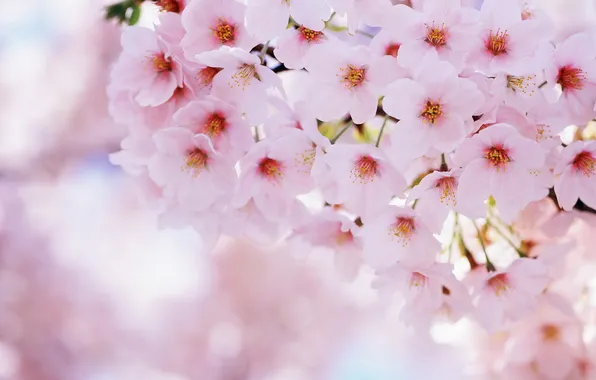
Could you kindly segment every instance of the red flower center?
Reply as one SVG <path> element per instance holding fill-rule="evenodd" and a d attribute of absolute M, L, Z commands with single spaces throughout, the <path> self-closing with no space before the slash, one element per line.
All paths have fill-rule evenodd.
<path fill-rule="evenodd" d="M 267 179 L 277 181 L 282 177 L 283 173 L 283 166 L 281 162 L 271 158 L 265 157 L 259 162 L 258 167 L 258 173 L 263 177 Z"/>
<path fill-rule="evenodd" d="M 307 43 L 318 42 L 324 37 L 324 33 L 319 31 L 312 30 L 302 26 L 298 28 L 298 29 L 301 39 L 307 42 Z"/>
<path fill-rule="evenodd" d="M 340 69 L 340 75 L 342 75 L 342 81 L 347 88 L 352 88 L 360 86 L 366 78 L 366 68 L 362 67 L 358 67 L 350 64 L 345 67 Z"/>
<path fill-rule="evenodd" d="M 457 182 L 454 177 L 443 177 L 438 179 L 436 183 L 436 187 L 440 190 L 441 194 L 440 197 L 440 201 L 443 203 L 450 204 L 454 206 L 456 205 L 456 192 Z"/>
<path fill-rule="evenodd" d="M 212 138 L 216 138 L 225 132 L 227 125 L 225 117 L 220 114 L 216 112 L 211 114 L 201 129 L 202 132 Z"/>
<path fill-rule="evenodd" d="M 399 50 L 401 46 L 401 44 L 396 43 L 392 43 L 388 45 L 385 50 L 385 55 L 396 57 L 398 56 Z"/>
<path fill-rule="evenodd" d="M 409 284 L 410 288 L 415 287 L 423 287 L 427 284 L 428 277 L 418 272 L 413 272 L 410 277 L 410 281 Z"/>
<path fill-rule="evenodd" d="M 213 79 L 217 73 L 218 73 L 223 69 L 221 68 L 209 67 L 205 67 L 198 72 L 196 77 L 203 86 L 210 86 L 212 83 Z"/>
<path fill-rule="evenodd" d="M 559 339 L 560 335 L 560 331 L 559 327 L 553 324 L 546 324 L 541 327 L 542 336 L 545 341 L 554 341 Z"/>
<path fill-rule="evenodd" d="M 427 32 L 426 35 L 425 42 L 434 47 L 439 48 L 445 46 L 447 43 L 448 35 L 447 30 L 444 24 L 437 26 L 433 23 L 432 25 L 426 25 Z"/>
<path fill-rule="evenodd" d="M 501 273 L 491 277 L 487 282 L 488 286 L 494 291 L 495 295 L 500 296 L 507 292 L 511 287 L 510 281 L 506 273 Z"/>
<path fill-rule="evenodd" d="M 178 0 L 155 0 L 156 5 L 160 8 L 161 11 L 166 12 L 170 12 L 179 13 L 181 12 L 183 7 L 179 4 Z"/>
<path fill-rule="evenodd" d="M 352 177 L 355 181 L 359 181 L 361 183 L 367 183 L 373 180 L 377 174 L 378 170 L 378 162 L 372 157 L 368 155 L 360 156 L 356 161 L 352 171 Z"/>
<path fill-rule="evenodd" d="M 568 65 L 560 68 L 558 74 L 557 79 L 557 83 L 561 85 L 562 91 L 577 90 L 583 89 L 585 83 L 586 77 L 585 73 L 581 69 L 577 68 Z"/>
<path fill-rule="evenodd" d="M 496 32 L 490 31 L 488 37 L 485 42 L 485 46 L 488 52 L 492 54 L 493 56 L 497 56 L 502 55 L 507 53 L 508 42 L 509 36 L 507 31 L 502 32 L 498 28 Z"/>
<path fill-rule="evenodd" d="M 508 150 L 501 145 L 497 145 L 487 149 L 485 153 L 485 159 L 489 161 L 489 164 L 493 166 L 497 171 L 503 169 L 511 160 L 508 154 Z"/>
<path fill-rule="evenodd" d="M 171 59 L 165 57 L 164 53 L 158 53 L 153 56 L 152 60 L 152 64 L 155 70 L 160 73 L 170 71 L 172 70 L 172 66 Z"/>
<path fill-rule="evenodd" d="M 397 238 L 402 242 L 404 246 L 408 244 L 410 240 L 416 229 L 414 218 L 410 217 L 405 217 L 401 216 L 396 218 L 396 220 L 390 228 L 390 234 Z"/>
<path fill-rule="evenodd" d="M 589 177 L 596 174 L 596 159 L 591 152 L 587 151 L 582 151 L 576 155 L 573 161 L 572 160 L 572 165 L 576 172 L 580 173 L 587 177 Z"/>
<path fill-rule="evenodd" d="M 185 166 L 182 168 L 185 170 L 190 170 L 193 174 L 195 176 L 199 175 L 208 165 L 209 157 L 207 153 L 203 150 L 199 148 L 195 148 L 188 152 L 186 159 Z"/>
<path fill-rule="evenodd" d="M 230 44 L 235 41 L 236 33 L 236 29 L 234 25 L 229 23 L 225 20 L 221 19 L 218 19 L 216 25 L 212 29 L 213 36 L 217 38 L 222 44 Z"/>
<path fill-rule="evenodd" d="M 443 111 L 441 104 L 435 101 L 431 100 L 427 100 L 423 107 L 420 117 L 422 118 L 423 123 L 428 124 L 435 124 L 442 115 Z"/>

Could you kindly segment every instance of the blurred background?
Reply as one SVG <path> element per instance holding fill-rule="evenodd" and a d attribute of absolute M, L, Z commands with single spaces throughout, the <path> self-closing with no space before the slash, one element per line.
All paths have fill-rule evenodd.
<path fill-rule="evenodd" d="M 126 128 L 113 123 L 107 112 L 106 88 L 111 64 L 119 54 L 120 26 L 103 20 L 103 8 L 110 1 L 90 0 L 0 0 L 0 309 L 0 379 L 30 380 L 113 379 L 173 380 L 200 379 L 235 380 L 254 379 L 281 380 L 323 379 L 334 380 L 436 379 L 461 379 L 465 353 L 436 342 L 454 344 L 465 339 L 457 326 L 431 332 L 433 336 L 412 335 L 395 321 L 395 312 L 379 308 L 365 277 L 348 286 L 334 278 L 324 263 L 295 262 L 291 257 L 232 244 L 215 258 L 202 255 L 200 238 L 191 230 L 157 230 L 155 215 L 138 203 L 137 191 L 123 173 L 109 163 L 108 154 L 117 150 Z M 594 2 L 577 1 L 582 6 L 568 7 L 569 2 L 544 1 L 544 6 L 558 15 L 557 21 L 572 28 L 594 20 Z M 143 11 L 143 22 L 151 22 L 151 6 Z"/>

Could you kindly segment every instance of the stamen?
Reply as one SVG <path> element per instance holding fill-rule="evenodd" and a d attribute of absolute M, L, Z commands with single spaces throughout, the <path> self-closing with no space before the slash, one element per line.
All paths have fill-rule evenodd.
<path fill-rule="evenodd" d="M 507 75 L 507 88 L 508 88 L 515 92 L 520 91 L 524 94 L 531 96 L 536 92 L 537 86 L 535 80 L 537 75 L 525 76 L 517 76 Z"/>
<path fill-rule="evenodd" d="M 224 45 L 234 43 L 236 35 L 236 30 L 234 25 L 229 23 L 223 19 L 218 19 L 216 25 L 211 29 L 214 37 L 215 37 Z"/>
<path fill-rule="evenodd" d="M 437 102 L 431 100 L 427 100 L 420 115 L 424 124 L 435 124 L 442 115 L 443 112 L 441 104 Z"/>
<path fill-rule="evenodd" d="M 426 35 L 425 42 L 434 47 L 439 48 L 445 46 L 447 43 L 448 35 L 447 30 L 444 24 L 437 26 L 433 23 L 432 26 L 426 25 L 427 32 Z"/>
<path fill-rule="evenodd" d="M 414 218 L 410 217 L 403 217 L 399 216 L 396 220 L 394 224 L 390 226 L 389 231 L 390 235 L 402 242 L 402 244 L 404 247 L 408 245 L 416 229 L 415 224 Z"/>
<path fill-rule="evenodd" d="M 500 296 L 506 293 L 511 287 L 511 286 L 507 273 L 500 273 L 490 278 L 487 282 L 488 286 L 494 291 L 495 295 Z"/>
<path fill-rule="evenodd" d="M 205 134 L 214 139 L 218 137 L 223 133 L 224 133 L 227 127 L 226 118 L 220 114 L 216 112 L 211 114 L 204 125 L 202 126 L 201 131 Z"/>
<path fill-rule="evenodd" d="M 355 87 L 359 86 L 363 83 L 366 78 L 366 73 L 367 69 L 364 67 L 357 67 L 350 64 L 345 67 L 340 69 L 340 74 L 337 74 L 342 76 L 341 82 L 344 83 L 347 88 L 351 89 Z"/>
<path fill-rule="evenodd" d="M 351 173 L 354 182 L 357 181 L 363 184 L 373 181 L 378 171 L 378 162 L 372 157 L 368 155 L 364 155 L 357 159 Z"/>
<path fill-rule="evenodd" d="M 182 168 L 183 171 L 190 171 L 193 177 L 195 177 L 201 174 L 203 170 L 207 167 L 209 159 L 208 154 L 203 150 L 199 148 L 195 148 L 187 154 L 185 165 Z"/>
<path fill-rule="evenodd" d="M 230 83 L 230 87 L 236 87 L 234 86 L 241 87 L 243 91 L 250 85 L 253 79 L 261 80 L 257 72 L 255 65 L 244 64 L 239 68 L 237 72 L 232 75 L 232 79 L 234 83 Z"/>
<path fill-rule="evenodd" d="M 454 177 L 443 177 L 438 179 L 436 183 L 436 187 L 440 190 L 441 194 L 440 199 L 441 203 L 449 205 L 453 207 L 456 205 L 456 192 L 457 182 Z"/>
<path fill-rule="evenodd" d="M 573 161 L 572 160 L 572 165 L 576 172 L 580 173 L 587 177 L 591 177 L 591 176 L 596 174 L 596 159 L 592 153 L 588 151 L 582 151 L 576 155 Z"/>
<path fill-rule="evenodd" d="M 277 181 L 282 178 L 283 174 L 283 164 L 279 161 L 266 157 L 259 162 L 258 167 L 258 173 L 263 177 L 269 180 Z"/>
<path fill-rule="evenodd" d="M 151 59 L 152 65 L 155 71 L 159 73 L 170 71 L 172 70 L 172 67 L 171 58 L 166 58 L 164 53 L 156 53 Z"/>
<path fill-rule="evenodd" d="M 160 8 L 160 11 L 165 12 L 181 13 L 182 8 L 178 2 L 177 0 L 155 0 L 156 5 Z"/>
<path fill-rule="evenodd" d="M 583 90 L 586 79 L 586 76 L 583 70 L 568 65 L 560 68 L 558 74 L 557 79 L 557 83 L 561 85 L 562 91 L 577 90 Z"/>
<path fill-rule="evenodd" d="M 312 30 L 302 26 L 298 28 L 298 29 L 301 39 L 307 42 L 308 43 L 315 43 L 320 41 L 325 36 L 323 32 L 319 31 Z"/>
<path fill-rule="evenodd" d="M 487 39 L 485 42 L 485 46 L 488 52 L 494 56 L 498 56 L 507 53 L 508 41 L 509 36 L 507 31 L 502 32 L 498 28 L 495 34 L 491 29 Z"/>
<path fill-rule="evenodd" d="M 211 86 L 213 79 L 217 73 L 224 69 L 220 68 L 210 67 L 205 67 L 198 72 L 196 77 L 203 86 Z"/>
<path fill-rule="evenodd" d="M 560 331 L 559 327 L 553 324 L 546 324 L 541 327 L 541 329 L 543 340 L 548 341 L 555 341 L 559 339 L 560 337 Z"/>
<path fill-rule="evenodd" d="M 485 157 L 493 167 L 498 171 L 506 167 L 506 166 L 511 160 L 508 155 L 508 151 L 501 145 L 497 145 L 487 149 L 485 153 Z"/>

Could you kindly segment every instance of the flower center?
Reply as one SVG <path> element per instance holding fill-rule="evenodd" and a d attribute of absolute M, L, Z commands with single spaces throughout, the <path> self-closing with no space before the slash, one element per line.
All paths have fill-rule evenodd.
<path fill-rule="evenodd" d="M 501 145 L 491 147 L 485 151 L 485 159 L 487 159 L 492 166 L 498 171 L 505 167 L 511 160 L 508 155 L 508 151 Z"/>
<path fill-rule="evenodd" d="M 432 25 L 426 25 L 427 30 L 426 37 L 424 41 L 430 45 L 439 48 L 445 46 L 447 42 L 448 35 L 447 30 L 444 24 L 437 26 L 433 23 Z"/>
<path fill-rule="evenodd" d="M 495 295 L 500 296 L 509 290 L 511 286 L 507 273 L 500 273 L 490 278 L 487 282 L 488 286 L 494 291 Z"/>
<path fill-rule="evenodd" d="M 441 196 L 440 194 L 440 199 L 441 203 L 443 203 L 454 206 L 456 205 L 456 190 L 457 182 L 454 177 L 443 177 L 438 179 L 436 183 L 436 187 L 440 190 Z"/>
<path fill-rule="evenodd" d="M 361 85 L 364 81 L 366 77 L 366 67 L 357 67 L 350 64 L 345 67 L 340 69 L 340 74 L 342 77 L 342 83 L 344 83 L 346 87 L 350 89 Z"/>
<path fill-rule="evenodd" d="M 590 177 L 596 173 L 596 159 L 591 152 L 587 151 L 583 151 L 577 154 L 572 162 L 572 165 L 576 172 L 581 172 L 585 177 Z"/>
<path fill-rule="evenodd" d="M 227 126 L 225 117 L 224 117 L 218 113 L 211 114 L 202 128 L 203 133 L 207 135 L 212 138 L 216 138 L 225 132 Z"/>
<path fill-rule="evenodd" d="M 232 75 L 233 85 L 231 82 L 230 85 L 232 87 L 237 86 L 242 88 L 243 90 L 248 87 L 251 83 L 253 79 L 261 80 L 257 72 L 255 65 L 244 64 Z"/>
<path fill-rule="evenodd" d="M 359 182 L 362 184 L 367 183 L 372 181 L 377 174 L 378 170 L 378 162 L 372 157 L 368 155 L 364 155 L 357 159 L 351 173 L 354 180 Z"/>
<path fill-rule="evenodd" d="M 312 30 L 302 26 L 298 28 L 298 29 L 301 39 L 307 42 L 307 43 L 318 42 L 324 37 L 324 33 L 319 31 Z"/>
<path fill-rule="evenodd" d="M 152 61 L 153 68 L 159 73 L 170 71 L 172 70 L 172 66 L 171 59 L 165 57 L 164 53 L 158 53 L 153 56 Z"/>
<path fill-rule="evenodd" d="M 531 96 L 534 94 L 536 88 L 537 88 L 535 80 L 537 75 L 525 76 L 527 77 L 522 77 L 507 75 L 507 88 L 508 88 L 515 92 L 520 91 L 524 94 Z"/>
<path fill-rule="evenodd" d="M 217 38 L 222 44 L 229 44 L 234 42 L 236 34 L 235 26 L 222 19 L 218 19 L 215 26 L 212 30 L 213 36 Z"/>
<path fill-rule="evenodd" d="M 586 76 L 583 70 L 568 65 L 560 68 L 558 74 L 557 79 L 557 83 L 561 85 L 562 91 L 575 90 L 582 90 L 585 84 Z"/>
<path fill-rule="evenodd" d="M 341 246 L 348 243 L 351 243 L 354 239 L 353 235 L 351 231 L 343 231 L 339 230 L 336 236 L 336 242 L 338 246 Z"/>
<path fill-rule="evenodd" d="M 560 336 L 560 330 L 556 325 L 550 324 L 546 324 L 541 327 L 542 336 L 545 341 L 551 341 L 558 340 Z"/>
<path fill-rule="evenodd" d="M 191 172 L 193 176 L 198 176 L 207 166 L 209 158 L 208 154 L 203 150 L 199 148 L 195 148 L 188 153 L 186 159 L 185 166 L 184 164 L 183 169 Z"/>
<path fill-rule="evenodd" d="M 385 55 L 396 57 L 398 56 L 399 50 L 401 46 L 401 44 L 396 43 L 392 43 L 388 45 L 385 50 Z"/>
<path fill-rule="evenodd" d="M 161 11 L 165 12 L 169 12 L 180 13 L 182 7 L 180 5 L 177 0 L 156 0 L 155 2 L 158 7 L 159 7 Z"/>
<path fill-rule="evenodd" d="M 423 123 L 428 124 L 428 123 L 433 124 L 440 118 L 443 112 L 441 104 L 431 100 L 427 100 L 420 115 L 423 120 Z"/>
<path fill-rule="evenodd" d="M 401 216 L 396 219 L 394 224 L 390 228 L 390 234 L 394 237 L 401 241 L 403 246 L 407 245 L 411 239 L 416 229 L 415 226 L 414 218 L 410 217 L 405 217 Z"/>
<path fill-rule="evenodd" d="M 493 30 L 490 30 L 488 37 L 485 42 L 485 46 L 488 52 L 494 56 L 498 56 L 507 53 L 507 47 L 509 35 L 508 35 L 507 31 L 502 32 L 498 29 L 495 33 Z"/>
<path fill-rule="evenodd" d="M 427 283 L 428 277 L 418 272 L 413 272 L 410 277 L 410 280 L 409 284 L 410 288 L 414 287 L 418 288 L 419 287 L 425 287 Z"/>
<path fill-rule="evenodd" d="M 270 157 L 265 157 L 259 162 L 258 167 L 258 173 L 263 177 L 270 180 L 278 180 L 282 177 L 283 173 L 283 166 L 281 162 L 274 159 L 268 158 Z"/>
<path fill-rule="evenodd" d="M 196 77 L 203 86 L 210 86 L 212 83 L 213 79 L 217 73 L 218 74 L 222 69 L 222 68 L 209 67 L 205 67 L 199 71 Z"/>

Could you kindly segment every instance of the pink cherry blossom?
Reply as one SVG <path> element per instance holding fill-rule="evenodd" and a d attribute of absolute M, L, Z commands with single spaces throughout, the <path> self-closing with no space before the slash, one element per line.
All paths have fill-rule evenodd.
<path fill-rule="evenodd" d="M 299 24 L 314 31 L 322 31 L 325 26 L 325 22 L 329 17 L 332 11 L 326 1 L 314 0 L 291 1 L 265 0 L 247 0 L 246 22 L 246 26 L 249 31 L 261 41 L 266 41 L 280 35 L 288 26 L 288 21 L 290 16 Z M 262 22 L 265 18 L 268 22 Z"/>
<path fill-rule="evenodd" d="M 233 164 L 226 156 L 215 151 L 208 136 L 201 134 L 196 135 L 184 128 L 169 128 L 155 132 L 153 139 L 158 152 L 150 159 L 148 166 L 150 176 L 157 184 L 163 187 L 166 195 L 175 198 L 177 202 L 190 210 L 200 211 L 209 207 L 216 202 L 231 198 L 237 179 Z"/>
<path fill-rule="evenodd" d="M 287 67 L 291 69 L 300 69 L 304 67 L 304 60 L 311 47 L 324 42 L 327 40 L 327 35 L 322 31 L 318 31 L 301 26 L 295 29 L 291 28 L 286 29 L 281 35 L 274 51 L 275 57 Z"/>
<path fill-rule="evenodd" d="M 576 34 L 568 38 L 557 46 L 553 54 L 552 61 L 546 68 L 546 79 L 550 86 L 559 86 L 562 92 L 559 99 L 560 106 L 565 111 L 572 123 L 582 123 L 592 118 L 595 114 L 593 109 L 596 101 L 596 53 L 588 47 L 596 46 L 596 36 L 590 32 Z"/>
<path fill-rule="evenodd" d="M 381 151 L 373 146 L 349 144 L 337 144 L 328 148 L 324 157 L 329 169 L 321 174 L 329 178 L 333 178 L 337 186 L 337 193 L 332 196 L 328 193 L 326 200 L 332 204 L 341 204 L 351 212 L 366 220 L 370 217 L 374 217 L 386 207 L 394 195 L 400 193 L 405 186 L 405 182 L 401 176 L 391 165 Z"/>
<path fill-rule="evenodd" d="M 546 188 L 541 187 L 532 171 L 541 168 L 544 163 L 545 155 L 537 142 L 521 137 L 514 128 L 506 124 L 495 124 L 481 131 L 473 137 L 465 141 L 457 151 L 453 161 L 464 168 L 459 180 L 458 193 L 458 199 L 467 199 L 465 205 L 460 205 L 461 212 L 471 217 L 484 217 L 484 202 L 491 194 L 495 199 L 502 218 L 509 222 L 530 202 L 544 197 L 547 192 Z"/>
<path fill-rule="evenodd" d="M 312 217 L 307 219 L 305 224 L 301 225 L 294 229 L 294 237 L 303 239 L 313 246 L 329 248 L 334 251 L 334 261 L 336 269 L 341 276 L 347 280 L 353 280 L 356 276 L 362 264 L 362 248 L 360 240 L 357 235 L 358 227 L 351 219 L 330 208 Z"/>
<path fill-rule="evenodd" d="M 596 207 L 596 142 L 587 142 L 577 141 L 563 149 L 559 162 L 555 168 L 555 190 L 559 204 L 564 210 L 571 210 L 579 198 L 590 207 Z"/>
<path fill-rule="evenodd" d="M 468 56 L 469 63 L 485 74 L 492 75 L 502 72 L 518 76 L 528 74 L 528 69 L 535 71 L 538 57 L 535 53 L 543 44 L 547 42 L 550 35 L 540 22 L 535 20 L 522 20 L 522 10 L 517 0 L 485 0 L 482 5 L 481 12 L 482 27 Z"/>
<path fill-rule="evenodd" d="M 246 6 L 240 2 L 233 0 L 195 0 L 190 2 L 182 14 L 182 23 L 187 33 L 182 40 L 181 45 L 187 58 L 192 61 L 198 53 L 216 49 L 222 46 L 235 47 L 249 50 L 257 44 L 256 40 L 245 30 L 244 21 Z"/>
<path fill-rule="evenodd" d="M 522 258 L 515 261 L 504 271 L 498 272 L 487 272 L 482 281 L 474 287 L 472 295 L 477 311 L 476 315 L 480 323 L 488 330 L 493 332 L 502 328 L 506 322 L 518 320 L 537 308 L 536 296 L 544 290 L 551 280 L 547 274 L 546 269 L 543 265 L 535 260 Z"/>
<path fill-rule="evenodd" d="M 208 135 L 216 151 L 232 158 L 237 159 L 247 153 L 254 141 L 249 125 L 241 117 L 236 108 L 212 96 L 206 96 L 200 100 L 191 102 L 177 111 L 173 118 L 177 125 L 186 128 L 194 133 Z"/>
<path fill-rule="evenodd" d="M 399 317 L 407 324 L 419 329 L 427 329 L 437 315 L 442 312 L 446 302 L 451 305 L 449 312 L 453 315 L 469 310 L 468 305 L 465 301 L 468 297 L 466 288 L 457 281 L 452 272 L 452 266 L 444 263 L 434 263 L 422 266 L 415 266 L 398 263 L 389 269 L 378 273 L 379 277 L 375 281 L 374 286 L 387 288 L 398 293 L 405 300 Z"/>
<path fill-rule="evenodd" d="M 420 183 L 410 190 L 408 194 L 408 200 L 416 200 L 416 211 L 425 221 L 432 231 L 440 232 L 448 214 L 456 208 L 457 204 L 457 200 L 458 178 L 460 174 L 459 170 L 444 172 L 436 171 L 425 176 Z"/>
<path fill-rule="evenodd" d="M 182 68 L 170 54 L 163 42 L 158 39 L 156 34 L 149 29 L 140 27 L 131 27 L 126 29 L 122 35 L 123 52 L 112 73 L 113 80 L 125 89 L 133 93 L 137 102 L 142 106 L 157 106 L 167 101 L 173 94 L 177 87 L 181 87 L 183 83 Z"/>
<path fill-rule="evenodd" d="M 432 50 L 438 54 L 441 59 L 448 61 L 458 68 L 461 67 L 479 29 L 478 12 L 472 8 L 462 7 L 459 0 L 450 0 L 446 1 L 425 1 L 420 12 L 403 5 L 394 7 L 397 12 L 396 17 L 408 21 L 400 25 L 406 36 L 400 50 L 399 60 L 406 66 L 413 66 L 422 59 L 427 52 Z"/>
<path fill-rule="evenodd" d="M 330 41 L 312 47 L 304 62 L 314 81 L 311 103 L 316 115 L 320 120 L 327 121 L 341 117 L 349 113 L 355 123 L 360 124 L 374 117 L 377 108 L 378 98 L 381 94 L 385 85 L 395 79 L 399 73 L 392 70 L 397 64 L 391 57 L 372 57 L 367 48 L 361 46 L 349 47 L 342 43 L 335 41 Z"/>
<path fill-rule="evenodd" d="M 386 269 L 397 262 L 415 265 L 425 265 L 433 262 L 441 247 L 438 241 L 433 236 L 430 230 L 412 209 L 390 206 L 376 218 L 365 223 L 361 233 L 364 249 L 364 257 L 367 264 L 378 269 Z"/>
<path fill-rule="evenodd" d="M 247 120 L 252 123 L 257 124 L 265 119 L 267 115 L 267 104 L 261 100 L 267 98 L 266 93 L 268 88 L 276 88 L 282 95 L 284 93 L 281 81 L 270 69 L 262 65 L 258 57 L 238 48 L 231 48 L 226 45 L 216 50 L 196 55 L 196 61 L 209 67 L 222 68 L 213 78 L 213 86 L 211 94 L 234 105 L 246 114 Z"/>
<path fill-rule="evenodd" d="M 383 101 L 383 109 L 389 114 L 400 120 L 392 135 L 399 136 L 399 145 L 403 154 L 413 158 L 426 153 L 429 148 L 435 148 L 443 152 L 448 152 L 454 149 L 465 137 L 464 122 L 472 116 L 482 103 L 483 97 L 474 83 L 466 79 L 458 78 L 456 70 L 448 63 L 437 60 L 428 56 L 426 61 L 414 74 L 412 79 L 406 78 L 395 81 L 387 88 L 386 95 Z"/>

